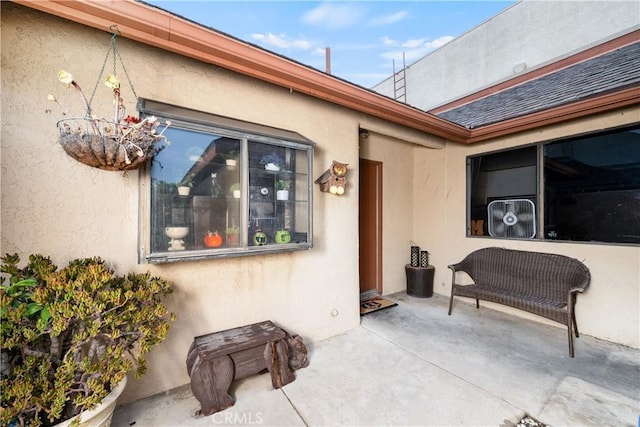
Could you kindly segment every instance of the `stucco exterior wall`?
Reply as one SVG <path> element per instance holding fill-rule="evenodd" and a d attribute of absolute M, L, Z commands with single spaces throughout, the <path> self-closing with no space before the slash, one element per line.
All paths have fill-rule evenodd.
<path fill-rule="evenodd" d="M 523 0 L 460 36 L 444 46 L 411 64 L 406 69 L 406 102 L 418 108 L 428 110 L 512 77 L 636 29 L 640 27 L 640 4 L 636 1 L 555 1 Z M 373 89 L 393 98 L 394 93 L 392 76 Z"/>
<path fill-rule="evenodd" d="M 427 242 L 431 256 L 431 263 L 436 266 L 435 291 L 448 297 L 451 289 L 451 272 L 446 266 L 459 261 L 470 252 L 483 247 L 494 246 L 533 251 L 563 254 L 583 261 L 590 271 L 592 278 L 590 286 L 586 292 L 579 295 L 576 310 L 577 320 L 581 333 L 638 348 L 640 344 L 640 248 L 636 246 L 580 243 L 570 243 L 496 239 L 487 237 L 466 237 L 465 201 L 466 197 L 466 156 L 574 135 L 638 122 L 640 118 L 640 109 L 636 107 L 545 128 L 470 146 L 449 143 L 445 150 L 417 150 L 414 162 L 414 227 L 416 238 L 419 242 Z M 510 312 L 514 315 L 545 322 L 542 318 L 498 305 L 483 303 L 496 309 Z M 469 299 L 457 298 L 455 304 L 472 303 Z M 424 223 L 418 218 L 429 218 Z M 439 179 L 431 179 L 434 173 Z M 560 326 L 552 322 L 546 322 L 555 326 Z"/>
<path fill-rule="evenodd" d="M 590 290 L 579 298 L 577 314 L 582 333 L 638 347 L 640 300 L 640 247 L 491 240 L 465 237 L 465 156 L 638 121 L 640 112 L 631 109 L 472 146 L 456 145 L 425 134 L 423 146 L 411 145 L 391 136 L 373 132 L 366 141 L 359 141 L 359 126 L 365 122 L 385 130 L 392 126 L 309 97 L 121 38 L 117 42 L 138 96 L 207 112 L 294 131 L 316 143 L 313 177 L 319 176 L 334 159 L 350 164 L 347 192 L 342 198 L 323 193 L 314 185 L 314 248 L 308 251 L 160 265 L 138 265 L 137 258 L 139 219 L 139 184 L 146 180 L 135 171 L 124 174 L 88 168 L 67 156 L 57 142 L 56 121 L 60 110 L 46 99 L 51 92 L 72 111 L 83 114 L 78 96 L 59 82 L 56 75 L 61 68 L 72 73 L 90 96 L 109 45 L 111 35 L 9 3 L 2 3 L 2 83 L 0 253 L 45 253 L 60 265 L 75 257 L 103 256 L 119 273 L 148 270 L 175 283 L 175 292 L 167 304 L 178 315 L 167 340 L 149 354 L 148 373 L 140 380 L 131 380 L 121 400 L 125 403 L 188 383 L 184 362 L 193 336 L 268 319 L 312 342 L 342 333 L 358 325 L 358 156 L 383 162 L 384 193 L 383 230 L 384 248 L 383 283 L 385 294 L 405 289 L 404 265 L 408 262 L 409 240 L 413 240 L 429 251 L 436 270 L 435 291 L 448 295 L 451 276 L 446 266 L 476 248 L 492 245 L 560 253 L 584 260 L 594 276 Z M 93 105 L 108 116 L 111 103 L 110 92 L 100 82 Z M 129 112 L 136 111 L 131 94 L 126 99 Z"/>
<path fill-rule="evenodd" d="M 369 132 L 367 137 L 360 140 L 360 157 L 371 160 L 382 162 L 382 201 L 383 205 L 382 214 L 382 290 L 384 295 L 400 291 L 406 288 L 406 282 L 404 266 L 407 262 L 409 255 L 409 242 L 412 238 L 412 231 L 413 213 L 411 207 L 413 203 L 413 164 L 410 160 L 416 147 L 412 144 L 404 143 L 386 135 L 373 132 Z"/>
<path fill-rule="evenodd" d="M 61 109 L 46 99 L 51 92 L 70 110 L 80 116 L 84 113 L 76 93 L 59 82 L 56 74 L 61 68 L 71 72 L 89 97 L 107 53 L 111 35 L 9 3 L 2 3 L 2 122 L 1 253 L 18 252 L 24 260 L 30 253 L 44 253 L 61 265 L 76 257 L 101 256 L 120 273 L 148 270 L 175 283 L 175 291 L 167 305 L 177 316 L 166 341 L 149 353 L 147 374 L 140 380 L 130 380 L 122 400 L 127 402 L 183 385 L 189 381 L 184 364 L 193 336 L 269 319 L 288 330 L 301 335 L 307 343 L 345 332 L 359 324 L 358 257 L 358 191 L 357 167 L 349 175 L 349 188 L 341 198 L 323 193 L 314 185 L 314 248 L 309 251 L 161 265 L 137 265 L 139 183 L 146 178 L 133 171 L 123 174 L 90 168 L 68 157 L 57 142 L 56 122 Z M 358 116 L 350 111 L 215 67 L 135 43 L 119 36 L 119 49 L 138 96 L 243 120 L 294 131 L 315 142 L 314 178 L 323 172 L 334 158 L 356 166 L 358 162 Z M 111 92 L 100 81 L 92 106 L 107 117 L 111 110 Z M 135 113 L 135 103 L 121 74 L 129 114 Z M 111 72 L 112 62 L 108 62 L 105 73 Z"/>

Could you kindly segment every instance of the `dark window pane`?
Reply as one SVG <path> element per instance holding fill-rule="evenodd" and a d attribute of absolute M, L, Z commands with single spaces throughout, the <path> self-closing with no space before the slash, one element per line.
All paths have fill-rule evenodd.
<path fill-rule="evenodd" d="M 151 244 L 152 252 L 204 249 L 210 248 L 211 241 L 215 243 L 217 239 L 209 240 L 209 247 L 205 240 L 209 233 L 217 233 L 224 238 L 228 228 L 238 227 L 240 223 L 239 199 L 234 198 L 232 187 L 240 182 L 239 168 L 237 162 L 237 158 L 240 151 L 240 140 L 208 133 L 174 127 L 170 127 L 165 133 L 171 144 L 157 155 L 151 167 L 152 185 L 151 210 L 152 214 L 151 231 L 152 235 Z M 227 165 L 227 158 L 236 160 L 236 164 Z"/>
<path fill-rule="evenodd" d="M 150 208 L 149 217 L 140 219 L 149 231 L 149 241 L 141 240 L 141 257 L 150 262 L 164 262 L 310 249 L 312 243 L 311 202 L 312 194 L 311 167 L 313 160 L 313 143 L 305 138 L 292 132 L 244 122 L 145 100 L 146 113 L 172 120 L 173 124 L 164 131 L 170 144 L 155 156 L 150 168 L 151 186 L 148 198 L 140 197 L 143 210 Z"/>
<path fill-rule="evenodd" d="M 635 128 L 576 139 L 545 144 L 544 151 L 545 204 L 545 238 L 562 240 L 631 243 L 640 243 L 640 128 Z"/>
<path fill-rule="evenodd" d="M 491 231 L 494 237 L 530 238 L 535 236 L 537 189 L 537 147 L 533 146 L 472 157 L 468 159 L 467 172 L 469 187 L 469 214 L 468 235 L 489 235 Z"/>

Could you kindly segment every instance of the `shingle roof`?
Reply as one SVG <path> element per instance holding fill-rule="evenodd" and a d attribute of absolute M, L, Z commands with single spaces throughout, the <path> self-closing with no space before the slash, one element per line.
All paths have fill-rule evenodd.
<path fill-rule="evenodd" d="M 638 86 L 640 91 L 640 41 L 617 49 L 557 71 L 537 78 L 450 110 L 436 114 L 441 118 L 471 129 L 544 110 L 620 89 Z"/>

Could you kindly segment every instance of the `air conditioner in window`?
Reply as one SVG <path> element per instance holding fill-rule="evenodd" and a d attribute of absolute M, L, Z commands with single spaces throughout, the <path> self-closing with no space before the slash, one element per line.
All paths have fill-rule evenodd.
<path fill-rule="evenodd" d="M 489 218 L 488 230 L 490 235 L 496 237 L 502 237 L 528 239 L 534 238 L 536 234 L 535 205 L 531 200 L 525 199 L 506 199 L 502 200 L 495 200 L 489 203 L 488 208 L 488 220 Z"/>

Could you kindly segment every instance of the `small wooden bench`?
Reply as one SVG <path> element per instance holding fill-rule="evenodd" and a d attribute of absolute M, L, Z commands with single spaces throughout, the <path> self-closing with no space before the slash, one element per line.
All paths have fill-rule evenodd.
<path fill-rule="evenodd" d="M 476 307 L 479 308 L 479 299 L 505 305 L 535 314 L 568 326 L 569 356 L 574 357 L 572 331 L 579 337 L 575 314 L 575 306 L 578 293 L 584 292 L 590 282 L 590 273 L 586 266 L 578 260 L 561 255 L 513 250 L 494 247 L 477 250 L 467 255 L 463 261 L 449 266 L 452 271 L 452 288 L 448 314 L 451 315 L 454 296 L 468 297 L 476 299 Z M 456 272 L 466 272 L 475 283 L 466 285 L 456 283 Z"/>
<path fill-rule="evenodd" d="M 283 329 L 276 327 L 270 320 L 258 323 L 195 337 L 187 356 L 187 368 L 191 381 L 191 390 L 201 405 L 201 414 L 210 415 L 234 405 L 234 400 L 228 391 L 233 380 L 247 377 L 266 370 L 270 372 L 273 388 L 279 388 L 296 380 L 289 361 L 290 355 L 288 339 L 295 343 L 292 351 L 303 352 L 305 357 L 302 366 L 294 365 L 295 369 L 307 366 L 306 351 L 299 336 L 290 337 Z"/>

